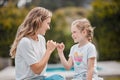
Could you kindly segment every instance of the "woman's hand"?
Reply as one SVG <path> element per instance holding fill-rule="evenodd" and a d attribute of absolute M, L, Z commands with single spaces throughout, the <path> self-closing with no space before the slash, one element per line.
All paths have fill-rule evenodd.
<path fill-rule="evenodd" d="M 55 42 L 52 40 L 48 40 L 47 43 L 47 51 L 51 53 L 54 51 L 57 45 L 56 42 Z"/>

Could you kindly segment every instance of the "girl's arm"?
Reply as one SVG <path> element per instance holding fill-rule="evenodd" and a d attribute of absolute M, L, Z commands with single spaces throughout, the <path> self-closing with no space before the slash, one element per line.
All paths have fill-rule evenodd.
<path fill-rule="evenodd" d="M 61 62 L 66 69 L 68 70 L 72 67 L 73 63 L 72 62 L 72 58 L 70 56 L 68 60 L 67 61 L 64 55 L 63 51 L 65 47 L 63 43 L 60 44 L 57 44 L 57 48 L 58 52 Z"/>
<path fill-rule="evenodd" d="M 92 80 L 94 68 L 94 63 L 95 65 L 94 61 L 95 63 L 95 57 L 91 57 L 93 58 L 89 58 L 88 61 L 88 66 L 87 79 L 85 80 Z"/>

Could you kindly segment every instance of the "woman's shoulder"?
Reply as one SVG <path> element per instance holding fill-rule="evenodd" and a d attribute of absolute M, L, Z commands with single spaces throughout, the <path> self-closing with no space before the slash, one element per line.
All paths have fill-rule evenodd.
<path fill-rule="evenodd" d="M 24 36 L 21 40 L 21 42 L 29 42 L 31 40 L 29 38 L 25 37 Z"/>
<path fill-rule="evenodd" d="M 38 39 L 41 40 L 45 40 L 44 36 L 42 35 L 38 35 Z"/>
<path fill-rule="evenodd" d="M 23 37 L 20 41 L 19 43 L 23 45 L 30 44 L 31 42 L 29 38 L 25 37 Z"/>

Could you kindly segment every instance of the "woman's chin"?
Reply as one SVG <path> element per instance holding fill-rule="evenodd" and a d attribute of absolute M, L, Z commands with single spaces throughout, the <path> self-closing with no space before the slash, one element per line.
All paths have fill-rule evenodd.
<path fill-rule="evenodd" d="M 44 36 L 45 36 L 45 33 L 40 34 Z"/>
<path fill-rule="evenodd" d="M 78 42 L 74 40 L 74 43 L 78 43 Z"/>

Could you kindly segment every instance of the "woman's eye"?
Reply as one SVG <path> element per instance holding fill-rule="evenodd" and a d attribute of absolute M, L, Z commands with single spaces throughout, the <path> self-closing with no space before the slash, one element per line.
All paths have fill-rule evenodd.
<path fill-rule="evenodd" d="M 50 23 L 47 24 L 50 25 Z"/>

